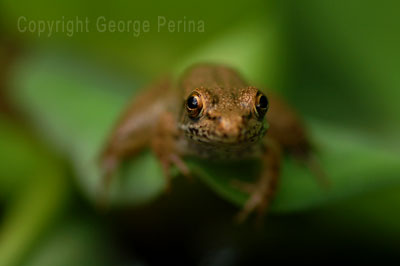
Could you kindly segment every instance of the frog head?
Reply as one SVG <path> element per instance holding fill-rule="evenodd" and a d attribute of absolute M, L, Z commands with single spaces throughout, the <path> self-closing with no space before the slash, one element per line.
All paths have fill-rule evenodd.
<path fill-rule="evenodd" d="M 184 97 L 180 123 L 180 128 L 184 130 L 186 136 L 190 141 L 199 142 L 212 145 L 243 145 L 255 143 L 263 137 L 267 128 L 267 123 L 265 117 L 269 105 L 268 98 L 257 88 L 252 86 L 248 86 L 243 82 L 215 82 L 211 83 L 203 82 L 198 82 L 202 85 L 190 89 L 186 88 Z M 232 70 L 223 72 L 217 70 L 216 68 L 215 73 L 221 75 L 214 80 L 232 80 L 237 77 L 229 77 L 229 75 L 239 75 Z M 202 77 L 197 74 L 196 79 L 201 81 Z M 207 80 L 207 75 L 203 80 Z"/>

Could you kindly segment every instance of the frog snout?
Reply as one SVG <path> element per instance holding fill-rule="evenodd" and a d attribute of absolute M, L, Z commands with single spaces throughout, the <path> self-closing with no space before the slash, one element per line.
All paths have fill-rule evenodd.
<path fill-rule="evenodd" d="M 242 121 L 243 123 L 242 117 L 238 116 L 236 117 L 220 117 L 218 120 L 218 130 L 221 136 L 225 138 L 234 138 L 239 136 L 241 131 L 242 125 Z"/>

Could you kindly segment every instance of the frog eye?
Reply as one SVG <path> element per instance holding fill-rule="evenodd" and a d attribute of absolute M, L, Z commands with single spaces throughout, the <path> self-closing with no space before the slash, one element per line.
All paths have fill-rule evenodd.
<path fill-rule="evenodd" d="M 190 117 L 193 118 L 197 118 L 201 112 L 203 106 L 202 99 L 199 93 L 195 92 L 194 92 L 187 98 L 186 103 L 186 108 Z"/>
<path fill-rule="evenodd" d="M 269 103 L 268 99 L 263 93 L 259 91 L 256 95 L 255 108 L 256 114 L 259 118 L 263 117 L 266 113 L 268 109 L 269 105 Z"/>

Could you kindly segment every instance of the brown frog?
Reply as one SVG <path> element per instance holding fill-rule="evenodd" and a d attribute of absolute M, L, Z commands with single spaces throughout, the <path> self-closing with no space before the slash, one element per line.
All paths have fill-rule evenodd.
<path fill-rule="evenodd" d="M 309 160 L 311 148 L 309 139 L 298 116 L 286 103 L 273 94 L 266 95 L 257 88 L 249 85 L 234 69 L 222 65 L 200 64 L 188 69 L 177 84 L 165 79 L 150 87 L 134 100 L 124 113 L 114 129 L 101 156 L 101 165 L 104 171 L 106 187 L 113 173 L 124 158 L 135 155 L 144 148 L 151 147 L 160 161 L 169 185 L 170 179 L 169 170 L 172 165 L 176 166 L 183 175 L 190 176 L 190 171 L 183 160 L 184 156 L 196 156 L 207 159 L 218 160 L 237 160 L 255 158 L 262 160 L 262 169 L 258 180 L 255 184 L 234 182 L 242 189 L 251 194 L 239 215 L 239 219 L 243 220 L 252 212 L 257 209 L 260 214 L 264 212 L 275 192 L 280 172 L 282 151 L 285 151 L 305 162 Z"/>

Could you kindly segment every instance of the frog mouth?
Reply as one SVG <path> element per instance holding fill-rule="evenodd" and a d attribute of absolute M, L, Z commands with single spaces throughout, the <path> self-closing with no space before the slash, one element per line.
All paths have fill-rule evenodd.
<path fill-rule="evenodd" d="M 242 146 L 246 144 L 251 144 L 257 142 L 260 138 L 261 137 L 257 134 L 253 134 L 255 135 L 247 135 L 243 136 L 241 135 L 230 137 L 225 136 L 213 139 L 211 142 L 222 145 L 229 146 Z"/>
<path fill-rule="evenodd" d="M 255 126 L 250 129 L 248 128 L 240 129 L 233 131 L 220 131 L 214 128 L 210 129 L 204 129 L 200 127 L 194 127 L 186 126 L 180 129 L 184 130 L 186 136 L 192 141 L 207 144 L 211 146 L 219 145 L 228 146 L 242 146 L 247 144 L 251 144 L 255 143 L 262 138 L 265 134 L 266 130 L 266 126 Z"/>
<path fill-rule="evenodd" d="M 199 134 L 195 136 L 190 136 L 193 140 L 213 146 L 219 145 L 224 146 L 242 146 L 247 144 L 251 144 L 255 143 L 262 138 L 263 134 L 262 133 L 262 129 L 253 134 L 249 134 L 247 131 L 241 131 L 239 134 L 231 135 L 223 133 L 203 134 Z"/>

